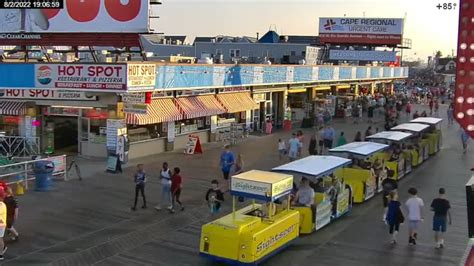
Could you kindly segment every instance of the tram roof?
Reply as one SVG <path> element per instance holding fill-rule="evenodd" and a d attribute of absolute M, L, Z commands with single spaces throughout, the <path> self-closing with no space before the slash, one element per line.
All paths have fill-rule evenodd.
<path fill-rule="evenodd" d="M 389 148 L 389 145 L 372 142 L 352 142 L 329 150 L 329 152 L 334 153 L 346 153 L 364 156 L 366 157 Z"/>
<path fill-rule="evenodd" d="M 418 123 L 404 123 L 391 128 L 391 130 L 402 131 L 407 131 L 414 132 L 418 133 L 423 131 L 430 127 L 428 126 L 430 125 Z"/>
<path fill-rule="evenodd" d="M 379 139 L 392 141 L 399 142 L 404 140 L 408 138 L 414 134 L 411 133 L 399 131 L 394 131 L 396 130 L 392 131 L 385 131 L 379 132 L 369 136 L 365 138 L 370 139 Z"/>
<path fill-rule="evenodd" d="M 419 117 L 415 119 L 410 121 L 410 123 L 419 123 L 423 124 L 436 125 L 442 121 L 444 119 L 432 117 Z"/>
<path fill-rule="evenodd" d="M 284 172 L 291 172 L 316 177 L 322 177 L 326 175 L 330 174 L 336 169 L 346 166 L 350 165 L 352 161 L 349 159 L 344 158 L 335 156 L 320 156 L 312 155 L 286 164 L 281 166 L 276 167 L 272 169 L 273 171 Z"/>

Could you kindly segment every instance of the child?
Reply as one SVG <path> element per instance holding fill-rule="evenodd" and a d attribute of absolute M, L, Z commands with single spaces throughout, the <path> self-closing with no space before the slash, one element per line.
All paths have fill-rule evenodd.
<path fill-rule="evenodd" d="M 184 211 L 184 207 L 180 200 L 180 196 L 182 187 L 182 178 L 180 175 L 180 168 L 176 167 L 175 166 L 173 175 L 171 178 L 171 187 L 172 199 L 172 203 L 173 209 L 170 210 L 171 213 L 174 213 L 174 208 L 176 204 L 175 203 L 179 204 L 181 208 L 181 211 Z"/>
<path fill-rule="evenodd" d="M 278 146 L 279 158 L 281 161 L 283 157 L 286 153 L 286 145 L 284 140 L 280 139 L 278 141 Z"/>
<path fill-rule="evenodd" d="M 13 226 L 14 222 L 18 217 L 18 204 L 16 199 L 11 188 L 9 187 L 8 186 L 6 190 L 7 196 L 4 200 L 4 202 L 7 208 L 7 232 L 11 234 L 12 236 L 11 240 L 15 241 L 18 240 L 19 234 L 15 228 Z"/>
<path fill-rule="evenodd" d="M 145 192 L 146 174 L 144 170 L 143 169 L 143 164 L 138 164 L 137 166 L 137 170 L 134 176 L 135 188 L 135 197 L 134 204 L 131 209 L 135 212 L 138 198 L 139 191 L 141 194 L 143 199 L 143 203 L 142 208 L 146 210 L 146 203 Z"/>
<path fill-rule="evenodd" d="M 422 212 L 422 208 L 424 204 L 422 199 L 418 197 L 416 188 L 409 188 L 408 193 L 412 196 L 406 201 L 405 205 L 408 210 L 408 215 L 407 213 L 409 224 L 409 245 L 416 245 L 417 233 L 419 225 L 423 220 Z"/>
<path fill-rule="evenodd" d="M 221 205 L 222 202 L 224 202 L 224 196 L 222 191 L 220 190 L 218 181 L 214 179 L 211 182 L 212 187 L 208 190 L 205 197 L 212 214 L 216 214 L 219 212 Z"/>

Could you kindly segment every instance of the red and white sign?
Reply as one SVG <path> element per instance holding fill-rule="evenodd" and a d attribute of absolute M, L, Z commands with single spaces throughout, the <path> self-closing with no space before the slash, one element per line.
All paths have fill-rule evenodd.
<path fill-rule="evenodd" d="M 189 135 L 187 144 L 186 145 L 184 153 L 187 154 L 192 154 L 203 153 L 201 145 L 199 136 L 197 135 Z"/>
<path fill-rule="evenodd" d="M 85 93 L 87 92 L 79 91 L 55 90 L 33 89 L 27 89 L 29 90 L 21 89 L 6 89 L 4 90 L 0 90 L 0 98 L 23 99 L 51 100 L 65 100 L 88 101 L 93 101 L 97 100 L 97 96 L 90 96 Z"/>
<path fill-rule="evenodd" d="M 127 69 L 127 64 L 35 64 L 35 86 L 38 88 L 54 88 L 80 90 L 93 91 L 99 91 L 122 92 L 126 91 L 127 85 L 126 75 Z"/>
<path fill-rule="evenodd" d="M 116 32 L 145 33 L 149 31 L 149 1 L 139 0 L 64 0 L 64 9 L 26 9 L 22 10 L 18 9 L 0 9 L 0 33 L 7 33 L 30 32 L 43 33 L 63 33 L 105 32 L 108 33 Z"/>
<path fill-rule="evenodd" d="M 390 44 L 394 45 L 402 43 L 403 27 L 403 19 L 387 18 L 351 18 L 344 17 L 340 18 L 319 18 L 319 36 L 322 43 L 330 43 L 367 44 Z"/>

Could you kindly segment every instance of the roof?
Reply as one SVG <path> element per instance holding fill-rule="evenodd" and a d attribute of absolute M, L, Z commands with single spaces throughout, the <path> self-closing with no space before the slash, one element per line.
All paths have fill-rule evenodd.
<path fill-rule="evenodd" d="M 383 131 L 372 135 L 371 135 L 365 138 L 370 139 L 379 139 L 392 141 L 397 142 L 403 141 L 403 140 L 412 136 L 412 133 L 403 132 L 399 131 Z"/>
<path fill-rule="evenodd" d="M 280 38 L 279 34 L 272 30 L 270 30 L 257 41 L 260 43 L 278 43 L 280 42 Z"/>
<path fill-rule="evenodd" d="M 391 130 L 403 131 L 420 132 L 421 132 L 429 128 L 429 125 L 417 123 L 404 123 L 391 128 Z"/>
<path fill-rule="evenodd" d="M 173 44 L 177 44 L 176 43 L 178 40 L 183 45 L 186 40 L 187 36 L 170 36 L 166 35 L 168 36 L 163 36 L 163 38 L 167 40 L 171 40 L 172 45 Z"/>
<path fill-rule="evenodd" d="M 236 175 L 232 176 L 232 178 L 235 178 L 243 180 L 258 182 L 269 184 L 274 184 L 292 177 L 291 175 L 257 170 L 252 170 Z"/>
<path fill-rule="evenodd" d="M 335 153 L 345 153 L 359 155 L 366 157 L 389 148 L 389 145 L 372 142 L 353 142 L 332 149 L 328 152 Z"/>
<path fill-rule="evenodd" d="M 194 43 L 199 42 L 213 42 L 214 39 L 215 41 L 216 37 L 195 37 L 194 42 Z"/>
<path fill-rule="evenodd" d="M 410 123 L 419 123 L 424 124 L 435 125 L 441 122 L 444 119 L 439 118 L 429 117 L 420 117 L 410 121 Z"/>
<path fill-rule="evenodd" d="M 351 164 L 351 160 L 344 158 L 333 156 L 309 156 L 302 159 L 297 160 L 284 165 L 273 168 L 272 171 L 285 172 L 292 172 L 312 176 L 317 178 L 325 176 L 331 174 L 335 169 L 350 165 Z"/>
<path fill-rule="evenodd" d="M 445 58 L 439 58 L 438 61 L 438 66 L 444 66 L 451 62 L 452 61 L 456 62 L 456 58 L 454 57 L 449 57 Z"/>
<path fill-rule="evenodd" d="M 280 36 L 280 42 L 303 44 L 319 44 L 319 36 L 312 36 L 294 35 L 287 35 L 283 36 Z M 287 41 L 284 40 L 287 39 Z"/>

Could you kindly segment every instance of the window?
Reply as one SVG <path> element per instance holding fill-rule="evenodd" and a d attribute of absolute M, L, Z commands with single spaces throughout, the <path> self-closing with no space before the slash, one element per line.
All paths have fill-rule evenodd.
<path fill-rule="evenodd" d="M 290 54 L 292 56 L 296 56 L 296 52 L 295 51 L 291 51 Z"/>
<path fill-rule="evenodd" d="M 220 49 L 216 49 L 216 55 L 221 55 L 222 54 L 222 50 Z"/>
<path fill-rule="evenodd" d="M 240 49 L 230 49 L 230 57 L 232 58 L 236 57 L 240 57 Z"/>

